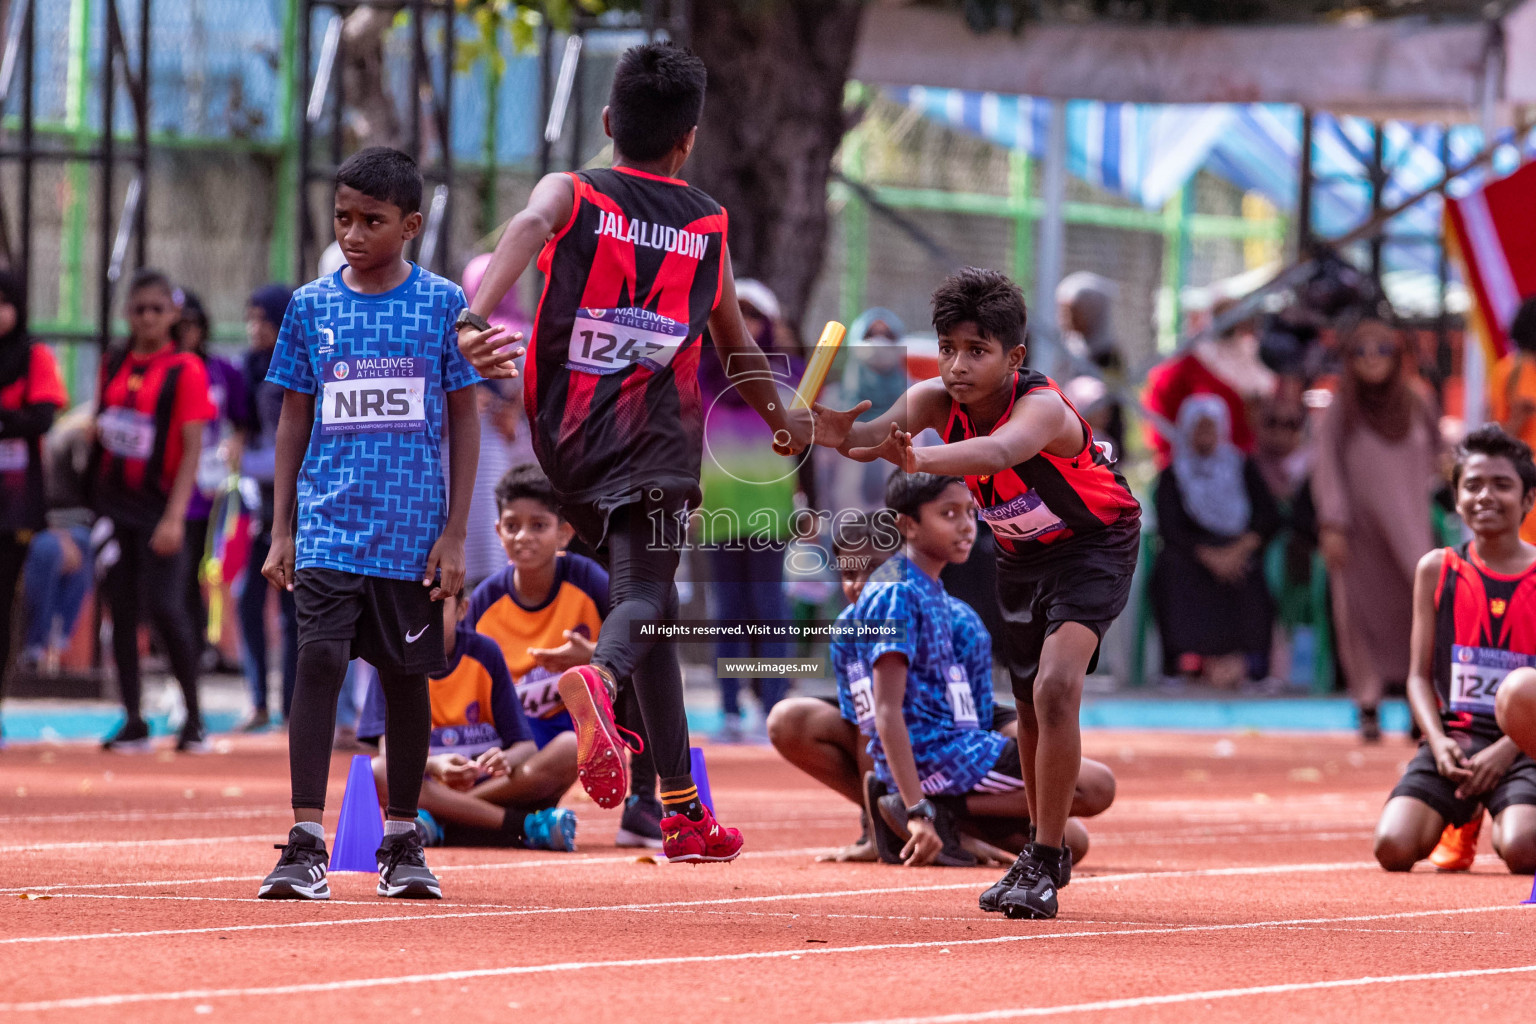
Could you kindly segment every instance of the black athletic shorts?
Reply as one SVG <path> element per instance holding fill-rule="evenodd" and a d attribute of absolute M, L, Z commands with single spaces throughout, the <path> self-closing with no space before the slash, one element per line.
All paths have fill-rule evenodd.
<path fill-rule="evenodd" d="M 635 506 L 639 512 L 629 517 L 630 528 L 643 530 L 640 547 L 665 548 L 680 552 L 685 544 L 690 510 L 697 509 L 702 499 L 699 488 L 645 486 L 584 501 L 572 501 L 556 495 L 560 514 L 573 528 L 580 539 L 601 563 L 607 561 L 606 545 L 614 512 L 626 506 Z"/>
<path fill-rule="evenodd" d="M 1033 686 L 1044 641 L 1065 622 L 1077 622 L 1091 629 L 1100 640 L 1128 601 L 1140 546 L 1140 520 L 1114 525 L 1099 533 L 1061 542 L 1059 549 L 1054 546 L 1019 558 L 999 549 L 997 568 L 997 593 L 1003 621 L 1001 650 L 1017 700 L 1033 704 Z M 1092 673 L 1098 665 L 1097 647 L 1086 671 Z"/>
<path fill-rule="evenodd" d="M 1494 817 L 1511 805 L 1536 805 L 1536 762 L 1523 753 L 1519 754 L 1504 775 L 1489 791 L 1470 799 L 1458 799 L 1455 794 L 1457 783 L 1438 773 L 1432 749 L 1424 742 L 1410 762 L 1403 776 L 1388 798 L 1403 796 L 1413 797 L 1430 806 L 1451 825 L 1461 828 L 1485 807 Z M 1469 757 L 1489 746 L 1494 739 L 1454 733 Z"/>
<path fill-rule="evenodd" d="M 363 659 L 382 671 L 440 673 L 446 670 L 442 604 L 430 598 L 431 589 L 416 580 L 406 581 L 380 578 L 321 568 L 307 568 L 296 570 L 294 593 L 298 626 L 298 646 L 314 640 L 350 640 L 352 657 Z"/>
<path fill-rule="evenodd" d="M 1022 769 L 1018 744 L 1015 738 L 1009 737 L 993 766 L 986 775 L 973 786 L 971 792 L 981 794 L 1010 792 L 1019 790 L 1024 788 Z"/>

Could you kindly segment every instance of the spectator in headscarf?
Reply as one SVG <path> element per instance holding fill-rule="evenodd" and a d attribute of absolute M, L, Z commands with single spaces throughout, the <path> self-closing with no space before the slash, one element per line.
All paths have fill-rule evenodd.
<path fill-rule="evenodd" d="M 1377 708 L 1387 682 L 1407 679 L 1414 574 L 1419 558 L 1435 545 L 1430 498 L 1443 479 L 1439 466 L 1444 449 L 1432 403 L 1411 383 L 1415 373 L 1400 333 L 1377 318 L 1361 320 L 1349 335 L 1345 347 L 1345 370 L 1338 394 L 1321 422 L 1312 485 L 1320 529 L 1320 548 L 1329 569 L 1339 659 L 1359 709 L 1362 738 L 1371 743 L 1380 738 Z"/>
<path fill-rule="evenodd" d="M 1156 500 L 1161 547 L 1152 578 L 1152 598 L 1162 640 L 1165 676 L 1192 676 L 1199 672 L 1211 684 L 1230 689 L 1245 677 L 1257 681 L 1268 676 L 1274 607 L 1264 577 L 1261 550 L 1279 526 L 1278 513 L 1257 467 L 1232 443 L 1228 406 L 1218 395 L 1201 394 L 1186 398 L 1177 416 L 1172 463 L 1158 478 Z"/>

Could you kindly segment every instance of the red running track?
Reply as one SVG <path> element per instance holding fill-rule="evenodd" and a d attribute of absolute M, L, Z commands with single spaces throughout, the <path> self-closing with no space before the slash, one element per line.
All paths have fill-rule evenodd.
<path fill-rule="evenodd" d="M 1536 913 L 1520 904 L 1531 886 L 1486 855 L 1470 875 L 1386 875 L 1369 859 L 1373 819 L 1411 749 L 1401 739 L 1363 750 L 1351 738 L 1089 733 L 1084 751 L 1111 764 L 1121 780 L 1117 804 L 1090 826 L 1095 846 L 1063 895 L 1062 915 L 1053 922 L 1012 922 L 978 912 L 974 899 L 998 871 L 815 863 L 814 854 L 853 838 L 856 811 L 761 748 L 709 748 L 712 785 L 722 819 L 744 828 L 748 850 L 734 865 L 666 866 L 611 847 L 617 816 L 573 795 L 566 800 L 581 815 L 580 853 L 431 850 L 448 900 L 406 904 L 374 897 L 372 875 L 334 874 L 330 904 L 256 902 L 252 895 L 288 825 L 286 757 L 280 737 L 235 740 L 207 758 L 107 755 L 82 746 L 13 747 L 0 754 L 0 1021 L 391 1020 L 780 1024 L 1006 1021 L 1055 1016 L 1091 1021 L 1270 1021 L 1529 1020 L 1536 987 Z M 332 803 L 339 807 L 346 758 L 333 762 Z"/>

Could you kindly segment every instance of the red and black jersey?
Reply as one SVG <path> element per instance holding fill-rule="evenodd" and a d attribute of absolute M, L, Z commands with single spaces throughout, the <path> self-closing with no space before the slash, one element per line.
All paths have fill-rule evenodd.
<path fill-rule="evenodd" d="M 179 352 L 169 345 L 148 356 L 129 352 L 110 355 L 104 369 L 97 425 L 98 464 L 93 488 L 97 512 L 121 521 L 151 525 L 162 515 L 182 458 L 184 425 L 207 422 L 217 415 L 210 398 L 205 365 L 195 354 Z"/>
<path fill-rule="evenodd" d="M 1058 394 L 1081 424 L 1085 441 L 1083 449 L 1074 457 L 1058 457 L 1042 451 L 1014 467 L 989 476 L 966 476 L 966 482 L 1000 547 L 1013 554 L 1026 554 L 1075 538 L 1099 532 L 1114 524 L 1139 520 L 1140 506 L 1103 447 L 1094 441 L 1091 428 L 1048 376 L 1031 370 L 1017 372 L 1010 405 L 993 429 L 1007 421 L 1021 397 L 1045 388 Z M 953 400 L 943 439 L 949 444 L 981 436 L 965 406 Z"/>
<path fill-rule="evenodd" d="M 1019 399 L 1043 388 L 1057 392 L 1083 427 L 1083 450 L 1068 458 L 1042 451 L 1010 469 L 986 476 L 969 476 L 964 479 L 1000 547 L 1012 554 L 1027 554 L 1067 540 L 1095 533 L 1119 522 L 1133 522 L 1141 517 L 1141 506 L 1101 445 L 1094 441 L 1094 431 L 1051 378 L 1034 370 L 1022 370 L 1014 376 L 1014 395 L 992 431 L 1009 420 Z M 982 436 L 965 405 L 951 400 L 944 438 L 948 444 Z"/>
<path fill-rule="evenodd" d="M 719 299 L 727 214 L 715 200 L 686 182 L 621 168 L 571 173 L 574 196 L 571 218 L 547 243 L 538 260 L 546 278 L 525 366 L 525 403 L 537 457 L 562 498 L 585 502 L 654 484 L 698 487 L 702 444 L 702 407 L 697 379 L 702 334 Z"/>
<path fill-rule="evenodd" d="M 30 344 L 26 370 L 20 378 L 0 389 L 0 532 L 42 529 L 45 525 L 46 504 L 40 440 L 51 424 L 54 413 L 67 404 L 68 398 L 51 352 L 44 344 Z"/>
<path fill-rule="evenodd" d="M 1499 682 L 1515 667 L 1536 667 L 1536 562 L 1516 576 L 1494 573 L 1482 561 L 1470 541 L 1459 548 L 1446 548 L 1435 595 L 1434 683 L 1445 729 L 1495 738 L 1502 735 L 1494 716 L 1494 699 Z"/>

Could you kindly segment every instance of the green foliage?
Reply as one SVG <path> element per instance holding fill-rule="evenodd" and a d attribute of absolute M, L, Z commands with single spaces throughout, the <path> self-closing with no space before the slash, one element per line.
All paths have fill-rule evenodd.
<path fill-rule="evenodd" d="M 570 30 L 577 15 L 596 16 L 609 10 L 633 6 L 616 0 L 456 0 L 459 10 L 470 16 L 476 27 L 475 36 L 461 40 L 456 57 L 456 66 L 462 72 L 482 60 L 487 62 L 494 75 L 499 76 L 505 69 L 506 56 L 500 45 L 503 31 L 509 36 L 513 49 L 519 53 L 535 52 L 538 47 L 539 33 L 546 20 L 558 30 Z"/>

